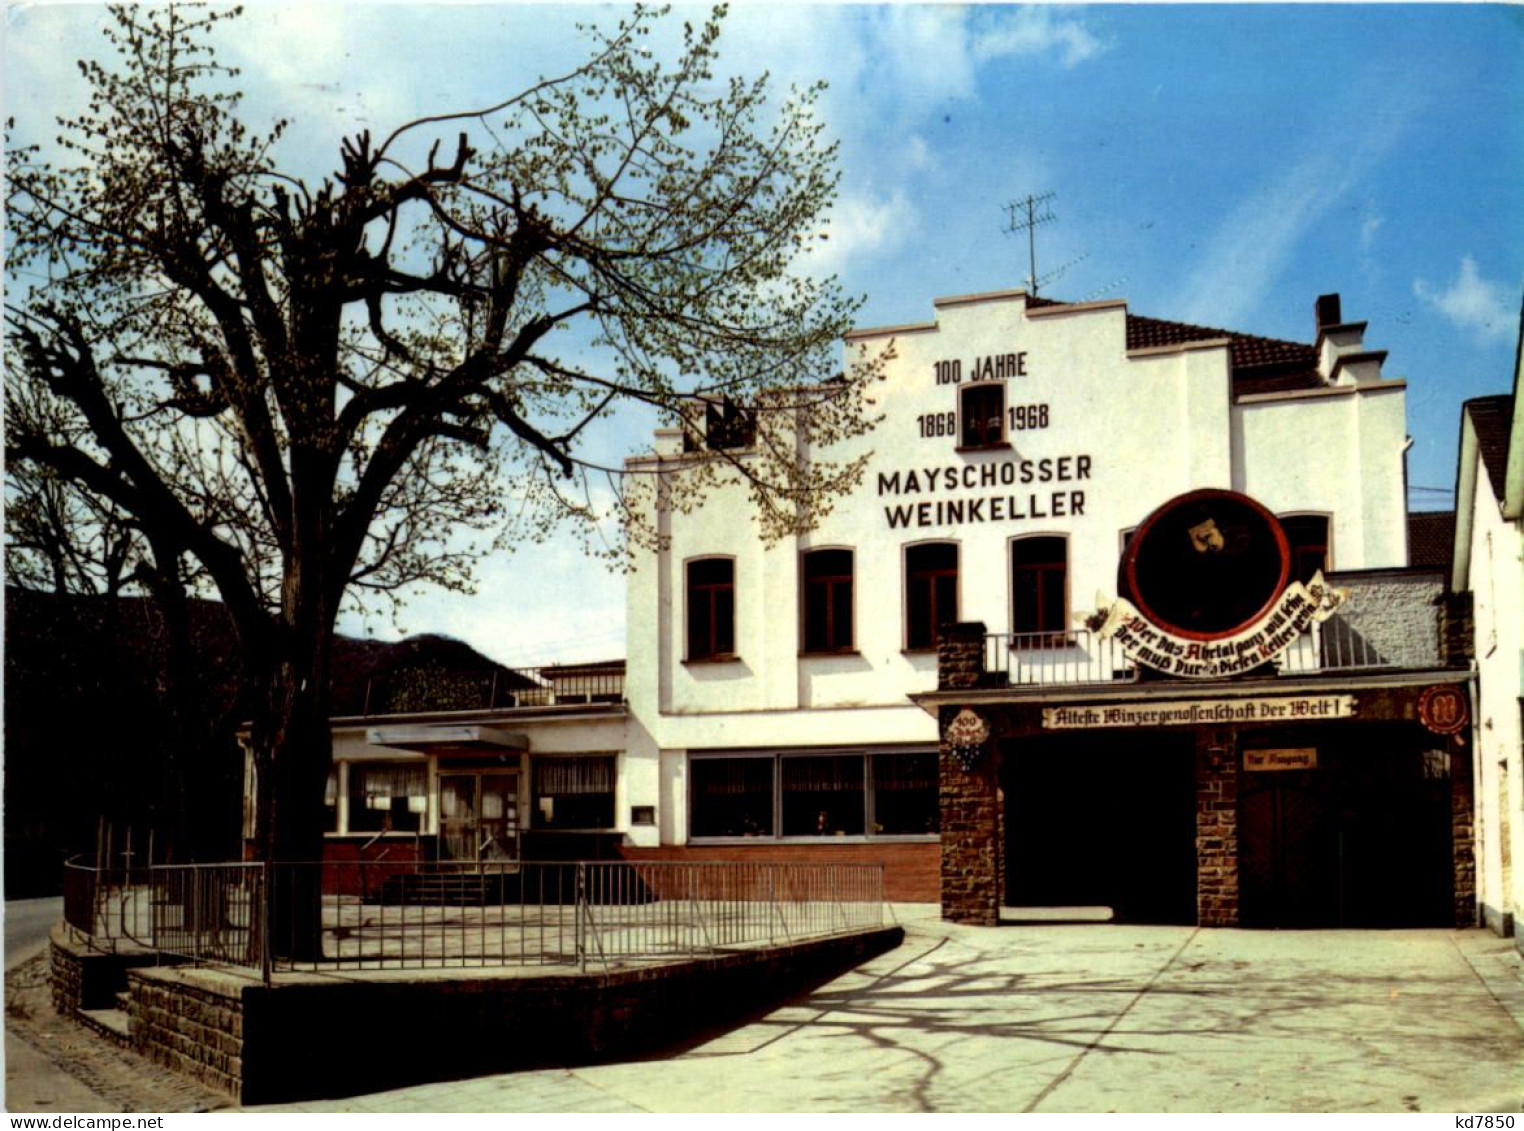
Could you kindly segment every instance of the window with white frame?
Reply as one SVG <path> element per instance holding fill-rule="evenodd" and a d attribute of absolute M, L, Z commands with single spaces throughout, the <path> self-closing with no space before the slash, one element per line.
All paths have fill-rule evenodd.
<path fill-rule="evenodd" d="M 611 755 L 578 755 L 565 757 L 541 757 L 534 760 L 532 766 L 533 796 L 532 827 L 542 829 L 609 829 L 615 827 L 615 758 Z"/>
<path fill-rule="evenodd" d="M 853 647 L 853 604 L 854 572 L 853 551 L 846 549 L 820 549 L 805 552 L 802 556 L 802 651 L 806 653 L 850 652 Z"/>
<path fill-rule="evenodd" d="M 958 591 L 959 547 L 955 542 L 913 544 L 906 548 L 904 557 L 906 580 L 906 647 L 911 650 L 928 650 L 937 647 L 940 626 L 958 621 Z"/>
<path fill-rule="evenodd" d="M 1013 540 L 1011 544 L 1012 575 L 1012 612 L 1013 632 L 1017 634 L 1045 634 L 1064 633 L 1068 628 L 1067 605 L 1067 538 L 1060 536 L 1030 536 Z"/>
<path fill-rule="evenodd" d="M 424 762 L 351 762 L 348 767 L 348 832 L 418 832 L 422 830 L 427 809 L 427 770 Z"/>
<path fill-rule="evenodd" d="M 998 381 L 963 385 L 959 392 L 959 399 L 961 419 L 960 447 L 967 449 L 998 447 L 1005 443 L 1005 383 Z"/>
<path fill-rule="evenodd" d="M 938 831 L 939 804 L 936 753 L 931 751 L 889 752 L 833 751 L 695 755 L 690 758 L 690 835 L 691 839 L 748 838 L 789 839 L 825 837 L 934 836 Z"/>
<path fill-rule="evenodd" d="M 696 661 L 732 658 L 735 651 L 734 617 L 735 613 L 735 572 L 733 558 L 704 558 L 687 562 L 687 660 Z"/>

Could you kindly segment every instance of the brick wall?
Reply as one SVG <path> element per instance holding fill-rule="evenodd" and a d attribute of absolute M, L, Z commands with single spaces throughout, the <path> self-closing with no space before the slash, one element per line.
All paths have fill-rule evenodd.
<path fill-rule="evenodd" d="M 941 626 L 938 645 L 938 689 L 974 688 L 982 684 L 984 673 L 983 663 L 986 628 L 982 622 L 964 622 Z"/>
<path fill-rule="evenodd" d="M 993 742 L 988 743 L 980 759 L 970 770 L 964 770 L 953 754 L 952 748 L 943 742 L 939 756 L 941 823 L 941 901 L 944 920 L 988 927 L 998 925 L 1002 885 L 1003 849 L 998 764 Z M 940 728 L 943 734 L 958 712 L 958 707 L 943 707 Z"/>
<path fill-rule="evenodd" d="M 1441 647 L 1443 664 L 1454 667 L 1465 667 L 1475 658 L 1475 624 L 1473 595 L 1469 592 L 1444 594 L 1441 604 Z"/>
<path fill-rule="evenodd" d="M 1196 824 L 1198 925 L 1205 927 L 1236 927 L 1239 921 L 1238 818 L 1238 758 L 1233 732 L 1202 729 L 1196 735 L 1196 771 L 1197 809 Z"/>
<path fill-rule="evenodd" d="M 55 939 L 50 944 L 50 965 L 49 970 L 50 994 L 55 1011 L 64 1015 L 70 1015 L 82 1006 L 84 998 L 85 968 L 84 957 Z"/>
<path fill-rule="evenodd" d="M 126 973 L 130 968 L 156 965 L 161 959 L 153 954 L 129 950 L 114 952 L 91 951 L 83 941 L 74 941 L 68 928 L 55 924 L 50 935 L 50 961 L 49 970 L 50 994 L 54 1008 L 59 1014 L 70 1015 L 79 1010 L 116 1008 L 116 994 L 127 988 Z"/>
<path fill-rule="evenodd" d="M 242 979 L 222 975 L 232 984 L 221 989 L 194 983 L 197 975 L 171 970 L 143 970 L 128 973 L 129 1026 L 133 1047 L 149 1060 L 189 1076 L 209 1086 L 242 1099 L 244 1006 Z"/>
<path fill-rule="evenodd" d="M 852 863 L 881 864 L 884 868 L 885 898 L 892 902 L 937 902 L 940 897 L 940 847 L 936 841 L 915 842 L 856 842 L 840 845 L 771 843 L 751 845 L 704 846 L 620 847 L 623 859 L 634 861 L 712 862 L 774 864 L 809 863 Z"/>

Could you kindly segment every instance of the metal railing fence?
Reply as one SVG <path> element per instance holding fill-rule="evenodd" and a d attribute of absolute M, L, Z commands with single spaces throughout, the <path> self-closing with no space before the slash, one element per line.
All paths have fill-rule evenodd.
<path fill-rule="evenodd" d="M 1021 633 L 994 633 L 986 635 L 984 664 L 985 672 L 1004 673 L 1011 686 L 1035 686 L 1127 682 L 1137 679 L 1136 667 L 1115 641 L 1101 638 L 1087 629 L 1067 632 Z"/>
<path fill-rule="evenodd" d="M 425 709 L 425 703 L 437 708 L 443 701 L 455 710 L 485 710 L 624 703 L 626 675 L 621 667 L 602 665 L 549 665 L 541 666 L 429 674 L 427 683 L 420 685 L 418 674 L 407 670 L 372 677 L 366 681 L 363 715 L 369 716 L 407 713 Z"/>
<path fill-rule="evenodd" d="M 177 960 L 247 969 L 267 982 L 278 972 L 547 966 L 612 968 L 875 929 L 885 925 L 882 864 L 619 862 L 497 862 L 475 865 L 421 864 L 405 869 L 392 862 L 247 863 L 168 865 L 111 872 L 71 862 L 66 871 L 65 919 L 93 945 L 110 950 L 125 942 Z"/>

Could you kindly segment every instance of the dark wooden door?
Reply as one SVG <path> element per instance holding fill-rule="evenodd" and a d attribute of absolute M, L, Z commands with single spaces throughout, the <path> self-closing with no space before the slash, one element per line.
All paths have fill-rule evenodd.
<path fill-rule="evenodd" d="M 1325 793 L 1313 771 L 1248 774 L 1240 797 L 1239 824 L 1241 917 L 1245 926 L 1304 927 L 1336 925 L 1340 918 L 1338 838 Z"/>

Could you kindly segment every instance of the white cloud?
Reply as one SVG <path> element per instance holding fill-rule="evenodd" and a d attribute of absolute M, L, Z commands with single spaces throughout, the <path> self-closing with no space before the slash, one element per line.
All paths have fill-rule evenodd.
<path fill-rule="evenodd" d="M 1062 66 L 1070 69 L 1102 53 L 1108 47 L 1073 13 L 1053 6 L 1019 7 L 1013 11 L 1000 10 L 997 19 L 988 26 L 979 28 L 973 36 L 972 51 L 974 58 L 981 63 L 1000 58 L 1054 55 Z"/>
<path fill-rule="evenodd" d="M 913 134 L 907 138 L 904 146 L 902 159 L 906 167 L 918 170 L 928 168 L 931 164 L 931 151 L 924 137 L 918 134 Z"/>
<path fill-rule="evenodd" d="M 1360 232 L 1360 246 L 1362 251 L 1368 252 L 1373 248 L 1376 236 L 1384 222 L 1384 217 L 1373 215 L 1367 217 L 1362 224 Z"/>
<path fill-rule="evenodd" d="M 1507 337 L 1515 329 L 1515 313 L 1512 305 L 1513 293 L 1506 285 L 1483 278 L 1474 259 L 1468 255 L 1462 258 L 1458 274 L 1447 287 L 1438 291 L 1423 279 L 1414 280 L 1413 288 L 1415 296 L 1442 314 L 1460 329 L 1471 332 L 1488 341 Z"/>
<path fill-rule="evenodd" d="M 889 252 L 901 246 L 915 234 L 918 224 L 917 212 L 902 190 L 897 189 L 888 197 L 850 196 L 840 199 L 832 210 L 821 238 L 809 250 L 803 267 L 812 273 L 821 275 L 843 271 L 847 264 L 856 262 L 869 255 Z"/>

